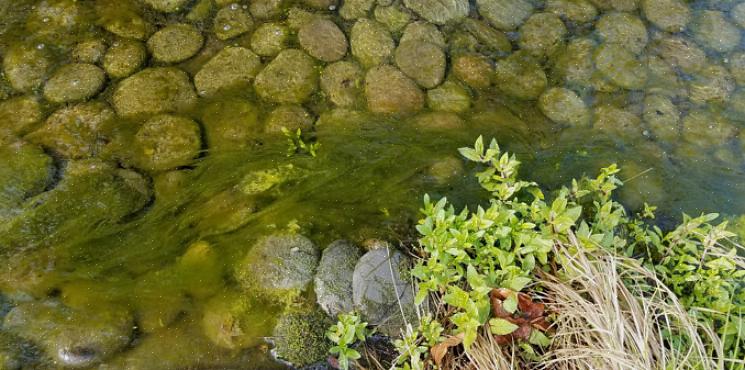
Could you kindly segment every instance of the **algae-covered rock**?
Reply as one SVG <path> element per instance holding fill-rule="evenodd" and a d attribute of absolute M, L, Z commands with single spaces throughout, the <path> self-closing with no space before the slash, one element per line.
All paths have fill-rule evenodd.
<path fill-rule="evenodd" d="M 334 104 L 340 107 L 352 107 L 358 105 L 363 98 L 363 80 L 364 76 L 363 71 L 356 63 L 347 61 L 340 61 L 329 65 L 321 72 L 320 81 L 320 87 L 330 101 Z"/>
<path fill-rule="evenodd" d="M 311 12 L 307 10 L 297 7 L 293 7 L 287 11 L 287 18 L 285 24 L 292 30 L 296 32 L 305 24 L 314 20 L 317 18 L 328 18 L 330 17 L 317 13 Z"/>
<path fill-rule="evenodd" d="M 704 48 L 717 52 L 727 52 L 731 51 L 740 44 L 741 36 L 741 30 L 736 26 L 731 23 L 723 12 L 711 10 L 704 10 L 695 16 L 691 24 L 691 29 L 693 34 L 693 38 Z"/>
<path fill-rule="evenodd" d="M 404 28 L 403 33 L 399 41 L 401 43 L 405 43 L 411 41 L 420 41 L 432 43 L 443 49 L 447 47 L 444 37 L 437 27 L 433 24 L 421 21 L 413 22 L 409 24 Z"/>
<path fill-rule="evenodd" d="M 314 60 L 302 51 L 295 49 L 285 49 L 256 76 L 254 87 L 257 94 L 265 100 L 278 103 L 301 103 L 308 99 L 318 88 L 318 75 Z"/>
<path fill-rule="evenodd" d="M 141 167 L 153 171 L 162 171 L 190 164 L 199 154 L 201 147 L 201 137 L 199 125 L 189 118 L 166 114 L 156 116 L 145 122 L 136 133 L 134 142 L 135 152 L 135 159 Z"/>
<path fill-rule="evenodd" d="M 76 159 L 92 157 L 101 152 L 107 141 L 104 125 L 115 117 L 114 111 L 106 104 L 101 102 L 88 102 L 62 108 L 53 113 L 40 128 L 27 136 L 30 141 L 37 143 L 67 158 Z"/>
<path fill-rule="evenodd" d="M 642 53 L 648 41 L 647 29 L 641 19 L 628 13 L 622 12 L 615 12 L 613 13 L 607 13 L 600 18 L 595 26 L 597 34 L 604 44 L 616 44 L 623 47 L 636 54 Z"/>
<path fill-rule="evenodd" d="M 144 44 L 137 40 L 125 39 L 121 39 L 114 42 L 103 57 L 103 67 L 109 77 L 117 79 L 128 77 L 137 71 L 144 63 L 147 57 L 147 52 Z"/>
<path fill-rule="evenodd" d="M 739 85 L 745 85 L 745 52 L 736 52 L 729 55 L 729 57 L 725 59 L 725 63 L 730 73 L 735 80 Z"/>
<path fill-rule="evenodd" d="M 145 0 L 143 1 L 157 11 L 170 13 L 171 12 L 176 12 L 182 10 L 185 5 L 190 1 L 187 0 Z"/>
<path fill-rule="evenodd" d="M 715 102 L 725 102 L 735 89 L 736 85 L 733 77 L 724 67 L 717 65 L 707 65 L 694 75 L 688 86 L 689 96 L 690 101 L 695 104 L 703 104 Z"/>
<path fill-rule="evenodd" d="M 575 38 L 568 42 L 567 46 L 560 52 L 556 56 L 553 68 L 554 74 L 567 85 L 579 87 L 588 87 L 592 85 L 592 80 L 595 70 L 593 60 L 593 54 L 596 44 L 592 39 L 586 38 Z"/>
<path fill-rule="evenodd" d="M 151 196 L 148 181 L 136 172 L 129 170 L 119 169 L 112 165 L 96 160 L 68 161 L 61 180 L 55 188 L 30 199 L 29 207 L 24 208 L 22 213 L 0 226 L 0 250 L 5 251 L 22 250 L 28 251 L 38 248 L 45 243 L 52 243 L 58 238 L 64 235 L 85 235 L 100 227 L 104 227 L 120 221 L 125 217 L 138 211 L 148 203 Z"/>
<path fill-rule="evenodd" d="M 17 44 L 10 48 L 4 53 L 3 62 L 3 71 L 11 86 L 16 90 L 20 92 L 29 92 L 41 86 L 51 66 L 51 61 L 48 57 L 45 48 L 22 44 Z"/>
<path fill-rule="evenodd" d="M 200 31 L 195 27 L 189 24 L 181 23 L 175 23 L 167 26 L 154 33 L 148 40 L 147 45 L 150 52 L 156 61 L 167 63 L 177 63 L 190 58 L 195 55 L 203 47 L 204 39 Z"/>
<path fill-rule="evenodd" d="M 348 46 L 346 37 L 339 27 L 333 22 L 329 20 L 321 18 L 317 18 L 302 25 L 298 32 L 298 39 L 300 44 L 305 51 L 312 56 L 324 62 L 333 62 L 343 58 L 346 54 Z"/>
<path fill-rule="evenodd" d="M 132 116 L 144 114 L 153 114 L 182 111 L 188 109 L 196 103 L 196 94 L 187 74 L 179 69 L 170 67 L 147 68 L 135 74 L 120 82 L 113 93 L 113 104 L 118 114 L 122 116 Z"/>
<path fill-rule="evenodd" d="M 366 17 L 376 0 L 344 0 L 340 9 L 339 14 L 343 19 L 350 20 Z"/>
<path fill-rule="evenodd" d="M 249 222 L 251 217 L 258 209 L 255 199 L 248 196 L 237 189 L 232 188 L 214 195 L 205 202 L 198 210 L 197 219 L 195 229 L 203 236 L 216 235 L 231 232 L 237 230 L 245 225 Z"/>
<path fill-rule="evenodd" d="M 36 342 L 53 360 L 55 364 L 62 367 L 85 368 L 103 361 L 124 348 L 129 342 L 132 334 L 133 324 L 131 315 L 123 309 L 116 307 L 100 307 L 88 310 L 78 310 L 63 306 L 55 301 L 21 303 L 10 311 L 4 321 L 4 328 L 9 331 L 25 339 Z"/>
<path fill-rule="evenodd" d="M 646 92 L 650 94 L 660 94 L 672 97 L 681 97 L 687 95 L 686 87 L 678 76 L 678 75 L 671 65 L 658 56 L 651 56 L 647 58 L 648 77 L 646 89 Z"/>
<path fill-rule="evenodd" d="M 487 58 L 478 54 L 468 54 L 456 57 L 452 63 L 452 72 L 454 76 L 465 83 L 469 86 L 476 89 L 482 89 L 490 86 L 493 73 L 493 67 Z"/>
<path fill-rule="evenodd" d="M 404 0 L 404 4 L 423 18 L 432 23 L 443 25 L 447 23 L 456 22 L 468 16 L 469 10 L 469 0 Z"/>
<path fill-rule="evenodd" d="M 682 119 L 681 126 L 682 137 L 684 141 L 700 148 L 711 148 L 719 146 L 733 138 L 737 135 L 737 128 L 733 123 L 721 115 L 704 110 L 692 110 Z"/>
<path fill-rule="evenodd" d="M 280 52 L 287 47 L 290 35 L 290 29 L 281 23 L 262 23 L 253 33 L 250 40 L 251 49 L 258 55 L 271 57 L 276 56 Z"/>
<path fill-rule="evenodd" d="M 546 3 L 546 11 L 553 13 L 569 21 L 580 23 L 585 23 L 593 21 L 598 16 L 598 10 L 589 0 L 548 0 Z"/>
<path fill-rule="evenodd" d="M 471 101 L 470 96 L 467 90 L 457 83 L 452 81 L 447 81 L 436 88 L 427 91 L 427 105 L 431 110 L 459 113 L 467 111 L 471 105 Z"/>
<path fill-rule="evenodd" d="M 106 43 L 101 39 L 90 39 L 79 42 L 74 48 L 71 53 L 72 58 L 75 62 L 82 63 L 96 64 L 100 62 L 107 49 Z"/>
<path fill-rule="evenodd" d="M 276 18 L 283 14 L 283 7 L 287 2 L 284 0 L 255 0 L 250 2 L 249 6 L 249 10 L 253 17 L 259 20 L 264 20 Z"/>
<path fill-rule="evenodd" d="M 691 13 L 686 3 L 680 0 L 642 0 L 641 4 L 644 16 L 652 23 L 656 26 L 665 31 L 672 32 L 680 32 L 685 29 L 691 18 Z"/>
<path fill-rule="evenodd" d="M 363 67 L 368 68 L 379 65 L 387 60 L 392 54 L 395 48 L 395 44 L 388 30 L 381 23 L 367 19 L 360 19 L 354 25 L 351 30 L 350 42 L 352 55 L 358 60 Z"/>
<path fill-rule="evenodd" d="M 495 66 L 494 81 L 498 88 L 505 93 L 515 98 L 528 100 L 537 99 L 547 86 L 547 78 L 545 73 L 541 67 L 531 56 L 521 52 L 516 52 L 508 57 L 497 62 Z"/>
<path fill-rule="evenodd" d="M 495 29 L 484 22 L 470 18 L 466 18 L 461 24 L 462 28 L 475 37 L 479 44 L 479 52 L 487 54 L 506 55 L 512 51 L 512 45 L 510 40 L 504 32 Z"/>
<path fill-rule="evenodd" d="M 561 19 L 553 13 L 537 13 L 530 16 L 519 29 L 520 35 L 519 44 L 520 48 L 536 56 L 549 56 L 553 54 L 562 46 L 567 30 Z"/>
<path fill-rule="evenodd" d="M 236 187 L 242 193 L 248 195 L 256 195 L 276 188 L 286 182 L 301 179 L 307 175 L 307 171 L 290 164 L 272 168 L 250 172 L 244 176 Z"/>
<path fill-rule="evenodd" d="M 745 4 L 741 3 L 740 3 L 736 5 L 731 9 L 729 14 L 732 19 L 739 27 L 744 28 L 745 28 Z"/>
<path fill-rule="evenodd" d="M 198 94 L 202 96 L 210 96 L 222 90 L 231 89 L 235 89 L 247 86 L 252 82 L 261 68 L 261 61 L 259 57 L 249 50 L 245 48 L 236 46 L 227 46 L 207 62 L 195 76 L 194 81 Z"/>
<path fill-rule="evenodd" d="M 533 6 L 528 0 L 475 0 L 478 7 L 479 14 L 495 27 L 502 30 L 513 30 L 522 24 L 533 12 Z"/>
<path fill-rule="evenodd" d="M 564 88 L 552 88 L 547 90 L 541 95 L 538 105 L 542 112 L 550 119 L 556 123 L 574 126 L 584 126 L 589 124 L 590 118 L 590 112 L 584 102 L 574 91 Z"/>
<path fill-rule="evenodd" d="M 434 88 L 442 82 L 445 76 L 446 58 L 444 51 L 436 45 L 427 42 L 419 41 L 410 41 L 412 42 L 401 43 L 395 51 L 395 61 L 400 70 L 415 81 L 421 86 L 425 88 Z"/>
<path fill-rule="evenodd" d="M 322 311 L 315 309 L 311 311 L 289 312 L 280 317 L 273 332 L 273 339 L 277 356 L 300 368 L 323 360 L 328 356 L 328 351 L 332 345 L 325 335 L 326 331 L 333 323 Z"/>
<path fill-rule="evenodd" d="M 445 132 L 455 130 L 461 130 L 466 128 L 465 121 L 456 114 L 451 112 L 430 112 L 420 113 L 412 119 L 412 124 L 416 127 L 423 130 Z"/>
<path fill-rule="evenodd" d="M 245 149 L 251 144 L 251 140 L 260 130 L 259 111 L 255 104 L 247 100 L 233 98 L 235 99 L 223 99 L 214 102 L 205 107 L 203 112 L 201 120 L 204 126 L 207 146 L 211 152 L 230 151 Z"/>
<path fill-rule="evenodd" d="M 362 251 L 359 247 L 348 241 L 344 240 L 339 240 L 330 244 L 323 252 L 314 281 L 314 285 L 317 301 L 319 305 L 329 316 L 334 317 L 340 314 L 350 312 L 354 310 L 352 295 L 352 277 L 357 262 L 362 255 Z"/>
<path fill-rule="evenodd" d="M 654 45 L 654 51 L 667 62 L 687 73 L 691 73 L 696 71 L 706 64 L 706 56 L 705 52 L 689 39 L 678 36 L 668 36 L 656 41 Z"/>
<path fill-rule="evenodd" d="M 664 142 L 673 142 L 677 139 L 680 129 L 679 125 L 680 119 L 680 111 L 670 98 L 662 95 L 648 95 L 644 100 L 643 120 L 645 121 L 652 135 Z"/>
<path fill-rule="evenodd" d="M 633 113 L 628 110 L 610 105 L 602 105 L 594 108 L 593 116 L 593 129 L 604 132 L 608 135 L 615 138 L 636 137 L 641 136 L 644 130 L 639 116 Z"/>
<path fill-rule="evenodd" d="M 236 265 L 235 278 L 244 289 L 264 291 L 269 293 L 296 292 L 305 290 L 313 278 L 320 256 L 320 252 L 313 242 L 301 235 L 285 234 L 277 234 L 264 237 L 255 243 L 243 259 Z"/>
<path fill-rule="evenodd" d="M 45 153 L 40 147 L 24 142 L 16 142 L 0 146 L 0 160 L 4 164 L 0 168 L 0 222 L 4 222 L 11 217 L 17 215 L 23 202 L 30 197 L 41 193 L 51 182 L 54 169 L 52 158 Z"/>
<path fill-rule="evenodd" d="M 643 88 L 647 80 L 647 66 L 634 56 L 632 52 L 617 44 L 603 44 L 597 48 L 594 54 L 594 61 L 597 68 L 604 77 L 614 84 L 624 89 L 634 90 Z"/>
<path fill-rule="evenodd" d="M 414 305 L 414 294 L 412 286 L 405 278 L 409 261 L 401 252 L 386 246 L 382 248 L 371 250 L 362 256 L 355 267 L 353 275 L 353 300 L 355 307 L 371 325 L 377 325 L 380 332 L 390 335 L 397 335 L 404 322 L 401 309 L 408 319 Z"/>
<path fill-rule="evenodd" d="M 66 64 L 55 71 L 44 87 L 44 96 L 48 101 L 56 103 L 63 103 L 84 100 L 90 98 L 100 91 L 105 81 L 105 72 L 95 65 L 82 63 Z"/>
<path fill-rule="evenodd" d="M 95 2 L 95 9 L 98 16 L 98 23 L 108 31 L 119 37 L 141 40 L 145 40 L 154 30 L 154 26 L 144 19 L 141 14 L 137 4 L 131 0 L 100 0 Z"/>
<path fill-rule="evenodd" d="M 285 104 L 279 106 L 269 113 L 265 122 L 265 132 L 274 133 L 281 133 L 283 128 L 293 132 L 299 129 L 302 131 L 306 132 L 312 128 L 313 122 L 313 118 L 311 114 L 300 105 Z"/>
<path fill-rule="evenodd" d="M 618 11 L 631 12 L 638 8 L 638 0 L 589 0 L 598 8 L 604 10 L 613 10 Z"/>
<path fill-rule="evenodd" d="M 365 93 L 367 100 L 369 111 L 376 113 L 403 114 L 414 113 L 422 109 L 424 104 L 424 95 L 414 81 L 409 78 L 399 70 L 392 66 L 388 65 L 384 65 L 372 69 L 368 71 L 365 77 Z"/>
<path fill-rule="evenodd" d="M 6 129 L 11 132 L 18 135 L 23 135 L 29 131 L 39 122 L 43 119 L 43 113 L 40 104 L 37 99 L 31 96 L 19 96 L 0 102 L 0 129 Z"/>
<path fill-rule="evenodd" d="M 253 301 L 245 294 L 237 292 L 226 292 L 215 296 L 206 303 L 201 321 L 201 325 L 205 335 L 217 346 L 229 349 L 237 349 L 253 347 L 262 343 L 262 338 L 271 334 L 274 323 L 272 316 L 266 312 L 267 303 Z"/>
<path fill-rule="evenodd" d="M 312 8 L 320 10 L 335 10 L 337 5 L 339 1 L 337 0 L 303 0 L 303 3 L 307 5 Z"/>
<path fill-rule="evenodd" d="M 234 3 L 219 10 L 214 18 L 213 25 L 214 32 L 218 39 L 225 40 L 239 36 L 249 31 L 253 28 L 254 22 L 249 12 L 245 10 L 237 3 Z"/>
<path fill-rule="evenodd" d="M 408 9 L 399 4 L 384 6 L 379 5 L 375 7 L 373 14 L 375 20 L 386 26 L 389 31 L 395 34 L 399 34 L 401 30 L 409 24 L 414 16 Z"/>

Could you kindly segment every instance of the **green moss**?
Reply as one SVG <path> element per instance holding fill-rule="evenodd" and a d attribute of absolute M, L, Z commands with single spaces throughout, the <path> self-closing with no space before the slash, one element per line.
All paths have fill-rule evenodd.
<path fill-rule="evenodd" d="M 325 359 L 331 344 L 325 336 L 326 329 L 333 323 L 319 308 L 308 312 L 288 312 L 280 318 L 274 330 L 273 338 L 278 356 L 299 367 L 306 366 Z"/>

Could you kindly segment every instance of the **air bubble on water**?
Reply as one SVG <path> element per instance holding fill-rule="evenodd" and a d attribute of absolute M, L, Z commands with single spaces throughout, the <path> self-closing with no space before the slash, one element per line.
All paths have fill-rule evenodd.
<path fill-rule="evenodd" d="M 249 8 L 248 7 L 248 6 L 244 4 L 242 7 L 244 10 Z"/>
<path fill-rule="evenodd" d="M 650 136 L 650 134 L 649 130 L 645 130 L 642 132 L 643 136 L 648 137 Z"/>
<path fill-rule="evenodd" d="M 227 24 L 223 26 L 223 30 L 225 31 L 229 31 L 231 28 L 231 26 Z"/>
<path fill-rule="evenodd" d="M 235 3 L 234 3 L 230 5 L 230 9 L 233 10 L 238 10 L 240 6 L 239 4 Z"/>
<path fill-rule="evenodd" d="M 42 17 L 42 22 L 44 23 L 48 23 L 50 20 L 50 18 L 48 17 L 44 17 L 43 19 Z"/>
<path fill-rule="evenodd" d="M 336 5 L 332 5 L 334 4 L 331 5 L 327 8 L 331 11 L 337 10 L 336 9 Z"/>
<path fill-rule="evenodd" d="M 36 47 L 38 50 L 41 50 L 45 48 L 45 44 L 41 43 L 39 44 L 37 44 Z"/>

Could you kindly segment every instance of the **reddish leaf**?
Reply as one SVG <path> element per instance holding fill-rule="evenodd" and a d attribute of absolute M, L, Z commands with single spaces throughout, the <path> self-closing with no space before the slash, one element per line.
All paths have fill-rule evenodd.
<path fill-rule="evenodd" d="M 455 336 L 451 336 L 447 337 L 444 341 L 432 347 L 430 350 L 431 355 L 436 365 L 439 367 L 449 348 L 457 346 L 462 343 L 464 337 L 464 333 L 460 333 Z"/>
<path fill-rule="evenodd" d="M 512 315 L 509 312 L 504 309 L 502 304 L 502 300 L 495 296 L 495 294 L 492 294 L 491 297 L 492 312 L 495 317 L 502 318 L 508 318 Z"/>
<path fill-rule="evenodd" d="M 544 332 L 548 331 L 550 324 L 546 321 L 545 317 L 540 317 L 531 321 L 532 326 Z"/>
<path fill-rule="evenodd" d="M 518 295 L 518 309 L 522 312 L 524 316 L 530 319 L 535 319 L 544 315 L 545 305 L 541 303 L 536 303 L 526 294 L 522 293 Z"/>
<path fill-rule="evenodd" d="M 526 323 L 521 325 L 518 329 L 511 334 L 512 335 L 514 339 L 523 340 L 527 340 L 530 336 L 531 331 L 533 330 L 531 325 Z"/>
<path fill-rule="evenodd" d="M 335 369 L 339 369 L 340 367 L 340 363 L 339 365 L 338 359 L 332 356 L 329 356 L 327 359 L 328 364 L 333 368 Z"/>

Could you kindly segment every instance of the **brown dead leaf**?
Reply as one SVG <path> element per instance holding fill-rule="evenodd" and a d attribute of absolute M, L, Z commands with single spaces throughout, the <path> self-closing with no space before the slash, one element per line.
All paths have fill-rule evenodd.
<path fill-rule="evenodd" d="M 434 346 L 430 350 L 431 356 L 435 363 L 439 367 L 443 359 L 447 353 L 449 348 L 457 346 L 461 344 L 464 337 L 464 333 L 459 333 L 458 335 L 452 336 L 447 337 L 444 341 Z"/>
<path fill-rule="evenodd" d="M 522 312 L 523 316 L 531 320 L 540 317 L 544 316 L 545 309 L 545 305 L 541 303 L 534 302 L 532 298 L 528 295 L 521 292 L 518 296 L 518 309 Z"/>
<path fill-rule="evenodd" d="M 491 299 L 492 312 L 495 317 L 502 318 L 508 318 L 512 315 L 511 314 L 503 308 L 502 299 L 498 298 L 495 294 L 491 294 L 490 301 Z"/>

